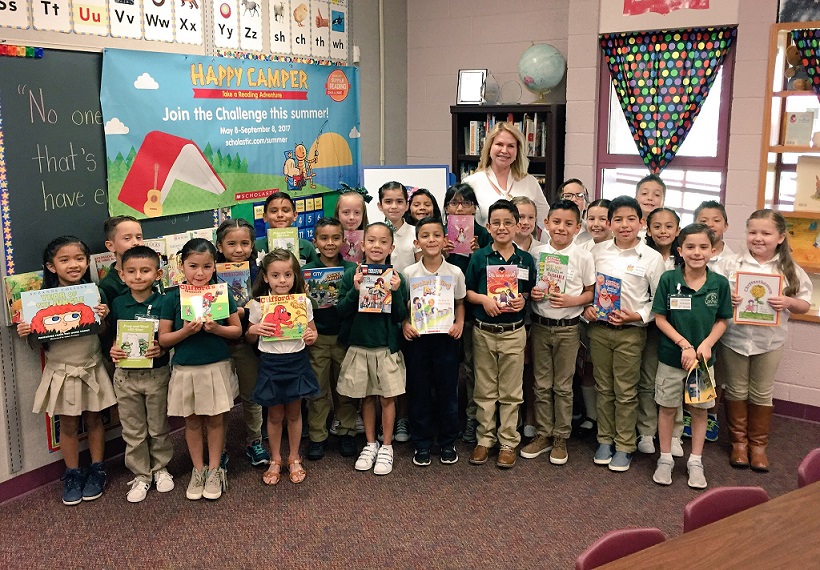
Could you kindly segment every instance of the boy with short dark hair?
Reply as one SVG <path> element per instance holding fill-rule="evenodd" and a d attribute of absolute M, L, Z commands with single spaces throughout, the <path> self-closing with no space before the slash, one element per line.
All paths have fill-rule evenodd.
<path fill-rule="evenodd" d="M 123 281 L 120 275 L 121 261 L 123 254 L 130 249 L 143 243 L 143 238 L 141 224 L 135 217 L 123 215 L 110 217 L 104 222 L 104 231 L 106 238 L 105 245 L 108 250 L 116 254 L 116 262 L 104 279 L 100 281 L 99 286 L 111 304 L 116 297 L 129 293 L 129 287 Z"/>
<path fill-rule="evenodd" d="M 296 220 L 297 214 L 295 201 L 287 192 L 276 192 L 267 197 L 264 206 L 264 218 L 269 228 L 290 228 Z M 315 246 L 309 240 L 298 238 L 298 258 L 302 267 L 307 263 L 316 263 L 318 259 Z M 255 240 L 255 249 L 263 255 L 269 251 L 267 237 L 265 234 Z"/>
<path fill-rule="evenodd" d="M 470 463 L 477 465 L 486 463 L 491 448 L 498 442 L 501 446 L 496 465 L 501 468 L 512 468 L 515 464 L 516 448 L 520 442 L 520 435 L 517 431 L 518 409 L 523 400 L 524 347 L 526 343 L 526 332 L 524 328 L 524 312 L 527 296 L 534 284 L 537 271 L 535 263 L 531 255 L 517 247 L 514 242 L 519 216 L 517 209 L 510 201 L 501 199 L 489 208 L 487 228 L 494 242 L 474 252 L 466 273 L 467 301 L 474 305 L 475 326 L 474 335 L 475 402 L 477 406 L 477 444 L 470 457 Z M 487 266 L 516 265 L 518 294 L 503 293 L 508 297 L 507 306 L 502 306 L 488 291 Z"/>

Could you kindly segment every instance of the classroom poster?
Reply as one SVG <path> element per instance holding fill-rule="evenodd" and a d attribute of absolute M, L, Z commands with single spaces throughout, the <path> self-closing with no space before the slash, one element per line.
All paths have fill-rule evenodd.
<path fill-rule="evenodd" d="M 273 192 L 284 190 L 297 197 L 335 190 L 343 182 L 353 185 L 358 183 L 359 139 L 358 71 L 355 67 L 325 66 L 255 60 L 154 53 L 107 49 L 104 53 L 101 95 L 107 155 L 110 215 L 134 215 L 137 219 L 213 209 L 263 200 Z"/>

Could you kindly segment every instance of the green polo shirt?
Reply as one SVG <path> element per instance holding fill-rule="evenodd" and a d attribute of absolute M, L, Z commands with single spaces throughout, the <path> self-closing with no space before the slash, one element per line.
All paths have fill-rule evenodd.
<path fill-rule="evenodd" d="M 130 292 L 129 288 L 120 277 L 116 263 L 99 283 L 99 288 L 104 291 L 107 297 L 111 302 L 118 297 L 126 294 Z"/>
<path fill-rule="evenodd" d="M 666 317 L 668 321 L 695 349 L 709 336 L 717 319 L 730 319 L 733 315 L 730 286 L 727 279 L 723 276 L 707 269 L 706 283 L 697 291 L 692 290 L 685 282 L 683 275 L 683 266 L 667 271 L 661 276 L 653 302 L 652 312 Z M 661 335 L 658 348 L 658 359 L 666 365 L 677 368 L 681 367 L 681 350 L 667 335 Z M 691 309 L 669 309 L 669 297 L 681 296 L 691 299 Z M 714 365 L 715 355 L 713 350 L 708 366 Z"/>
<path fill-rule="evenodd" d="M 203 329 L 173 346 L 174 352 L 173 363 L 181 365 L 203 365 L 222 361 L 230 358 L 227 340 L 214 334 L 208 333 Z M 162 320 L 168 320 L 173 321 L 172 330 L 177 331 L 183 327 L 183 321 L 181 317 L 181 306 L 179 288 L 177 287 L 169 291 L 165 297 L 160 315 Z M 232 295 L 228 295 L 229 311 L 233 315 L 237 309 Z M 216 320 L 220 325 L 227 325 L 227 319 Z"/>
<path fill-rule="evenodd" d="M 341 322 L 336 305 L 321 309 L 314 309 L 314 323 L 319 334 L 326 335 L 338 335 L 341 328 Z M 338 263 L 329 266 L 325 265 L 319 260 L 315 262 L 310 262 L 303 266 L 303 269 L 313 269 L 329 267 L 342 267 L 345 271 L 351 267 L 356 268 L 356 263 L 346 261 L 338 255 Z"/>
<path fill-rule="evenodd" d="M 108 320 L 116 336 L 116 324 L 118 320 L 144 320 L 148 318 L 154 318 L 158 321 L 160 317 L 164 299 L 163 295 L 157 292 L 153 292 L 151 296 L 143 302 L 139 302 L 134 299 L 130 291 L 118 297 L 112 301 Z M 167 352 L 161 356 L 153 359 L 153 364 L 152 368 L 159 368 L 168 365 L 169 361 L 169 354 Z M 155 338 L 159 335 L 155 334 Z"/>
<path fill-rule="evenodd" d="M 299 239 L 299 253 L 300 263 L 303 259 L 307 263 L 315 263 L 319 261 L 315 246 L 310 241 L 303 239 Z M 268 248 L 267 237 L 260 237 L 255 240 L 256 251 L 268 253 Z"/>
<path fill-rule="evenodd" d="M 514 253 L 506 260 L 490 245 L 473 252 L 465 276 L 467 290 L 483 295 L 487 295 L 487 265 L 515 265 L 519 267 L 519 271 L 523 269 L 528 271 L 527 279 L 518 279 L 518 293 L 529 293 L 534 285 L 537 277 L 537 270 L 535 262 L 531 255 L 514 244 Z M 525 311 L 513 312 L 503 312 L 495 317 L 490 317 L 484 310 L 483 305 L 471 305 L 474 317 L 483 322 L 499 324 L 517 323 L 523 319 Z"/>

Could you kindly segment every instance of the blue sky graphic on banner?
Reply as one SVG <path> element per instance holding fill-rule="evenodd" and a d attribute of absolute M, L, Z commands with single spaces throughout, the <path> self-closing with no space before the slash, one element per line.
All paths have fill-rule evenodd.
<path fill-rule="evenodd" d="M 111 215 L 129 215 L 144 218 L 205 210 L 262 200 L 274 190 L 287 191 L 295 196 L 314 194 L 338 188 L 341 181 L 356 186 L 360 153 L 359 136 L 358 72 L 356 68 L 117 50 L 104 51 L 101 94 L 108 168 L 109 207 Z"/>

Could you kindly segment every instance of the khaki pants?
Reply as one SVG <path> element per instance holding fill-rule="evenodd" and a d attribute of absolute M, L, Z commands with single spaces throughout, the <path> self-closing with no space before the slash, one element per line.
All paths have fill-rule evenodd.
<path fill-rule="evenodd" d="M 477 436 L 478 444 L 488 447 L 494 446 L 496 442 L 514 448 L 520 443 L 520 435 L 517 430 L 518 409 L 523 400 L 523 386 L 524 350 L 526 342 L 526 331 L 524 327 L 514 331 L 495 333 L 484 331 L 476 327 L 473 338 L 475 381 L 474 400 L 477 407 Z M 496 429 L 498 416 L 501 425 Z"/>
<path fill-rule="evenodd" d="M 246 443 L 250 444 L 253 441 L 261 438 L 262 414 L 262 407 L 251 399 L 256 385 L 258 372 L 258 358 L 252 345 L 244 343 L 231 348 L 232 357 L 239 384 L 239 390 L 246 433 Z"/>
<path fill-rule="evenodd" d="M 775 375 L 783 355 L 782 347 L 769 352 L 746 357 L 718 342 L 716 358 L 716 377 L 725 383 L 725 396 L 728 400 L 739 401 L 747 401 L 752 404 L 763 406 L 771 406 L 773 402 L 773 391 Z"/>
<path fill-rule="evenodd" d="M 327 421 L 330 413 L 333 408 L 333 397 L 341 366 L 346 354 L 346 348 L 338 343 L 336 335 L 325 335 L 319 334 L 314 344 L 308 347 L 311 365 L 319 385 L 319 395 L 307 401 L 309 436 L 310 441 L 317 442 L 325 441 L 328 437 Z M 340 422 L 338 435 L 355 435 L 356 408 L 354 399 L 339 395 L 338 399 L 339 405 L 335 415 Z"/>
<path fill-rule="evenodd" d="M 531 331 L 532 352 L 534 377 L 534 407 L 537 432 L 545 437 L 560 436 L 566 438 L 570 437 L 573 405 L 573 382 L 576 360 L 580 339 L 579 325 L 555 327 L 543 326 L 534 322 Z"/>
<path fill-rule="evenodd" d="M 173 446 L 169 436 L 167 417 L 168 384 L 170 379 L 170 370 L 168 366 L 155 369 L 115 369 L 113 385 L 117 400 L 123 440 L 126 444 L 125 457 L 125 465 L 140 480 L 150 483 L 153 478 L 153 473 L 166 467 L 173 455 Z"/>
<path fill-rule="evenodd" d="M 653 436 L 657 433 L 658 415 L 657 406 L 655 400 L 655 381 L 659 362 L 657 354 L 659 339 L 662 334 L 654 323 L 648 324 L 646 343 L 642 353 L 638 394 L 637 431 L 640 436 Z M 683 400 L 681 400 L 676 413 L 672 436 L 679 438 L 683 435 Z"/>
<path fill-rule="evenodd" d="M 596 382 L 598 423 L 598 443 L 607 444 L 614 443 L 617 451 L 632 453 L 636 448 L 636 429 L 638 400 L 638 385 L 641 361 L 641 355 L 646 339 L 645 327 L 627 326 L 621 329 L 613 329 L 601 324 L 592 324 L 588 330 L 594 377 Z"/>

